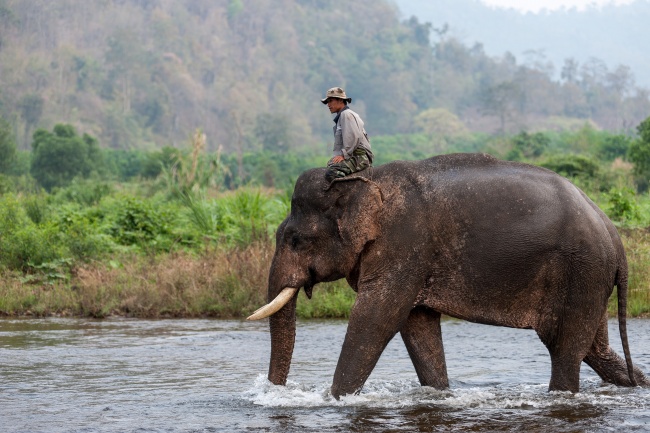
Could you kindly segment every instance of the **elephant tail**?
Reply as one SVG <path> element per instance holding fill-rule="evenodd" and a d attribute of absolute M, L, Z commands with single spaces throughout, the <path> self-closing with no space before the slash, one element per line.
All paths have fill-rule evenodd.
<path fill-rule="evenodd" d="M 623 258 L 622 263 L 619 264 L 619 268 L 617 272 L 616 278 L 618 309 L 618 314 L 619 330 L 625 358 L 630 382 L 631 386 L 637 386 L 636 379 L 635 381 L 633 364 L 629 348 L 627 333 L 626 317 L 627 313 L 628 274 L 627 261 L 624 255 Z"/>

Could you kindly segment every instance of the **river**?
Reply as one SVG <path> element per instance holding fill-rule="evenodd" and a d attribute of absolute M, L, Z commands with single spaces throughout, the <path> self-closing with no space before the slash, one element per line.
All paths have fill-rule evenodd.
<path fill-rule="evenodd" d="M 270 346 L 267 322 L 207 320 L 113 320 L 49 319 L 0 319 L 0 432 L 142 432 L 433 432 L 442 431 L 503 432 L 526 431 L 579 432 L 650 431 L 650 389 L 625 389 L 603 384 L 588 366 L 582 365 L 580 393 L 549 393 L 550 363 L 548 353 L 533 331 L 493 327 L 446 319 L 442 326 L 451 389 L 442 391 L 421 387 L 399 335 L 390 343 L 361 393 L 335 401 L 328 392 L 346 329 L 346 321 L 298 321 L 296 348 L 287 387 L 271 386 L 266 379 Z M 629 320 L 628 325 L 633 360 L 641 369 L 650 374 L 650 320 Z M 615 350 L 622 355 L 616 321 L 610 321 L 610 337 Z"/>

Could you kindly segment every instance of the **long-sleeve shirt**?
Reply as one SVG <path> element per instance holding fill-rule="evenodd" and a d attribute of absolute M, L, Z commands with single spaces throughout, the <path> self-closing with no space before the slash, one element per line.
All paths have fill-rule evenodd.
<path fill-rule="evenodd" d="M 357 148 L 361 148 L 365 150 L 371 160 L 373 155 L 371 149 L 370 143 L 366 132 L 364 128 L 364 123 L 356 112 L 353 111 L 346 106 L 334 119 L 335 125 L 333 129 L 334 133 L 334 137 L 333 156 L 341 155 L 346 159 L 349 159 Z"/>

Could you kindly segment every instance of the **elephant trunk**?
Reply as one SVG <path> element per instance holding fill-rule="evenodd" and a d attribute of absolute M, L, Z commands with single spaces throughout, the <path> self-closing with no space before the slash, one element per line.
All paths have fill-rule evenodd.
<path fill-rule="evenodd" d="M 276 385 L 285 385 L 288 375 L 294 347 L 296 327 L 296 303 L 297 297 L 293 296 L 286 305 L 270 317 L 271 349 L 271 353 L 268 377 L 269 381 Z"/>
<path fill-rule="evenodd" d="M 287 267 L 287 259 L 282 253 L 282 249 L 278 248 L 274 257 L 269 274 L 267 304 L 256 311 L 247 319 L 256 320 L 269 317 L 271 340 L 271 352 L 268 376 L 269 381 L 276 385 L 285 385 L 288 376 L 294 348 L 296 329 L 296 307 L 299 288 L 305 283 L 297 277 L 298 273 L 291 267 Z"/>

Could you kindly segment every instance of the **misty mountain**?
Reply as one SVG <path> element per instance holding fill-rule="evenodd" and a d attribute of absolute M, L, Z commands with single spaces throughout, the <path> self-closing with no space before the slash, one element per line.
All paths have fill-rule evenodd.
<path fill-rule="evenodd" d="M 442 29 L 446 23 L 449 27 L 448 33 L 469 45 L 480 43 L 488 55 L 501 56 L 510 51 L 521 63 L 545 61 L 553 63 L 555 76 L 559 78 L 566 59 L 570 58 L 582 64 L 599 60 L 609 69 L 615 69 L 622 65 L 629 66 L 638 85 L 650 89 L 650 57 L 647 53 L 647 44 L 650 39 L 650 0 L 638 0 L 628 5 L 608 5 L 601 7 L 592 6 L 581 12 L 574 8 L 555 11 L 544 10 L 539 13 L 522 13 L 516 10 L 489 7 L 478 0 L 394 0 L 405 18 L 415 16 L 422 22 L 430 22 L 435 29 Z"/>
<path fill-rule="evenodd" d="M 473 0 L 436 1 L 465 19 L 433 20 L 402 17 L 392 0 L 359 0 L 348 4 L 319 0 L 129 0 L 92 2 L 81 0 L 0 0 L 0 117 L 7 121 L 21 149 L 31 149 L 34 131 L 64 123 L 97 138 L 100 146 L 118 149 L 146 149 L 184 145 L 198 128 L 207 134 L 207 148 L 240 154 L 259 151 L 286 152 L 307 146 L 327 153 L 326 143 L 331 140 L 331 117 L 320 101 L 328 87 L 342 86 L 353 99 L 352 107 L 364 118 L 370 136 L 420 133 L 447 135 L 450 128 L 491 134 L 550 129 L 564 130 L 591 124 L 603 129 L 632 133 L 650 112 L 650 92 L 636 87 L 627 67 L 609 67 L 610 57 L 582 62 L 579 56 L 561 66 L 561 78 L 538 51 L 524 55 L 490 55 L 488 42 L 457 38 L 455 30 L 445 30 L 444 24 L 458 22 L 477 28 L 494 13 Z M 503 11 L 504 16 L 525 20 L 529 16 Z M 557 32 L 563 40 L 575 39 Z M 501 25 L 505 36 L 509 26 Z"/>

